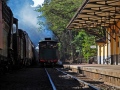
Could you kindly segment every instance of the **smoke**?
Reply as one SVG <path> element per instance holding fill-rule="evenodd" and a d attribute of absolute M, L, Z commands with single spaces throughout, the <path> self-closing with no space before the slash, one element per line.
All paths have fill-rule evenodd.
<path fill-rule="evenodd" d="M 38 21 L 36 17 L 38 16 L 38 12 L 37 14 L 36 11 L 33 10 L 29 5 L 30 4 L 26 4 L 24 7 L 23 6 L 19 12 L 20 18 L 20 23 L 24 23 L 24 24 L 29 26 L 32 25 L 33 27 L 37 27 L 38 28 L 39 27 L 37 23 Z M 31 9 L 30 10 L 30 8 L 31 8 Z"/>
<path fill-rule="evenodd" d="M 34 6 L 33 4 L 35 3 L 31 1 L 33 0 L 10 0 L 8 3 L 8 5 L 11 9 L 13 11 L 14 17 L 18 19 L 18 28 L 22 29 L 27 32 L 29 36 L 35 45 L 37 45 L 39 41 L 45 38 L 45 37 L 49 37 L 53 38 L 54 36 L 54 35 L 51 30 L 48 29 L 47 26 L 43 26 L 43 30 L 41 31 L 37 28 L 39 28 L 38 21 L 37 17 L 41 14 L 35 11 L 36 7 L 31 7 L 31 5 Z M 46 19 L 40 19 L 43 21 Z"/>

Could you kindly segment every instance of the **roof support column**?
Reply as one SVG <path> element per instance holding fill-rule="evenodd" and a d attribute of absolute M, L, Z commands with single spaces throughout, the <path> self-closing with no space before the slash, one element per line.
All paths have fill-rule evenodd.
<path fill-rule="evenodd" d="M 120 20 L 117 24 L 116 28 L 116 47 L 117 45 L 116 50 L 116 63 L 117 65 L 120 64 L 120 57 L 119 59 L 120 55 L 120 37 L 119 32 L 120 34 L 120 28 L 118 27 L 117 26 L 120 26 Z"/>
<path fill-rule="evenodd" d="M 114 65 L 116 60 L 115 54 L 116 46 L 115 39 L 114 41 L 115 33 L 111 30 L 113 30 L 114 26 L 111 26 L 110 33 L 111 37 L 112 35 L 111 40 L 111 65 Z M 113 37 L 113 38 L 112 39 L 112 37 Z"/>

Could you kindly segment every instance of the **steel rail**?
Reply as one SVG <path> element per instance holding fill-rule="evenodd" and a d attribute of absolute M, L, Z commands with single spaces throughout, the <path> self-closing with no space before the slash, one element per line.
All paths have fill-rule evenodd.
<path fill-rule="evenodd" d="M 70 77 L 75 79 L 80 82 L 85 84 L 86 85 L 90 87 L 88 88 L 91 88 L 93 90 L 99 90 L 101 89 L 88 83 L 84 81 L 79 79 L 76 77 L 65 72 L 60 70 L 57 68 L 56 67 L 57 70 L 68 76 L 70 76 Z"/>
<path fill-rule="evenodd" d="M 46 67 L 45 70 L 49 79 L 50 82 L 52 86 L 53 90 L 57 90 L 49 74 L 47 70 L 46 71 Z"/>

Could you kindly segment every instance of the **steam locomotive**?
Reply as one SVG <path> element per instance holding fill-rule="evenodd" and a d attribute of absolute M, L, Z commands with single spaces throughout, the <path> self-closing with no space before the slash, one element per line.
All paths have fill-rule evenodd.
<path fill-rule="evenodd" d="M 39 61 L 41 66 L 50 65 L 56 65 L 56 64 L 58 61 L 58 48 L 57 43 L 59 42 L 52 40 L 50 39 L 52 38 L 45 38 L 45 40 L 39 42 Z"/>
<path fill-rule="evenodd" d="M 27 33 L 27 32 L 23 31 L 25 30 L 18 29 L 18 19 L 14 18 L 13 14 L 11 10 L 6 4 L 3 0 L 0 0 L 0 73 L 4 72 L 5 71 L 17 68 L 20 68 L 24 66 L 28 66 L 32 64 L 33 60 L 35 60 L 35 48 Z"/>

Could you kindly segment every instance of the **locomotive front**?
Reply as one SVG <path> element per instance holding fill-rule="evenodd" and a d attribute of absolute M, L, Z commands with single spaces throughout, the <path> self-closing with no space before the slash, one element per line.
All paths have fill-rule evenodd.
<path fill-rule="evenodd" d="M 50 39 L 52 38 L 45 38 L 45 40 L 40 42 L 39 43 L 39 61 L 41 65 L 55 65 L 58 61 L 58 48 L 57 43 L 59 42 L 52 40 Z"/>

